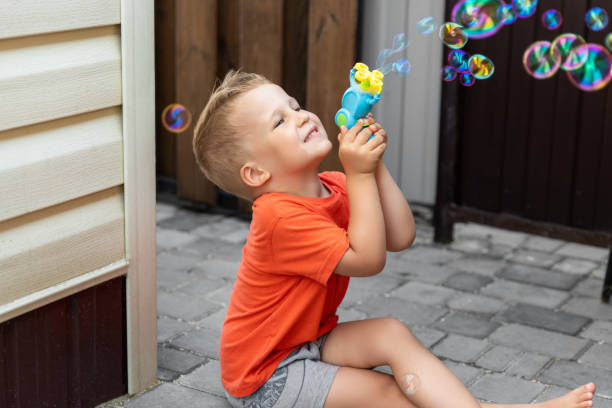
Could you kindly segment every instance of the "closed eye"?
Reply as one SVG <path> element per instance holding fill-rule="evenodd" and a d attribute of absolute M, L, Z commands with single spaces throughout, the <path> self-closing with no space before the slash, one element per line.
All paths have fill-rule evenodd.
<path fill-rule="evenodd" d="M 274 128 L 276 128 L 281 125 L 284 121 L 284 120 L 285 119 L 281 118 L 275 123 Z"/>

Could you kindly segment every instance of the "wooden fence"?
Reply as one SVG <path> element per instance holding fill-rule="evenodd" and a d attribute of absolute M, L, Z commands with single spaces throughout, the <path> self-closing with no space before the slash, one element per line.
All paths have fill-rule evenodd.
<path fill-rule="evenodd" d="M 339 107 L 341 97 L 348 84 L 348 71 L 355 61 L 357 14 L 357 0 L 257 0 L 156 0 L 156 54 L 157 174 L 176 180 L 178 198 L 216 206 L 220 191 L 202 176 L 194 160 L 191 145 L 194 125 L 210 94 L 216 79 L 222 78 L 231 67 L 262 74 L 282 86 L 304 106 L 321 118 L 337 151 L 333 116 Z M 181 103 L 193 113 L 193 124 L 181 134 L 174 135 L 164 129 L 159 120 L 163 108 L 171 103 Z M 341 169 L 336 153 L 332 152 L 322 163 L 322 169 Z M 248 204 L 242 202 L 243 208 L 248 209 Z"/>

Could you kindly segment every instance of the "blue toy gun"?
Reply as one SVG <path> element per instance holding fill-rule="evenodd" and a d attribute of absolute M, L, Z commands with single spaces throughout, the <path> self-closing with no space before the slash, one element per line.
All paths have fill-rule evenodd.
<path fill-rule="evenodd" d="M 345 126 L 349 129 L 353 127 L 358 119 L 366 116 L 371 110 L 372 106 L 380 100 L 383 84 L 384 74 L 378 70 L 370 71 L 366 64 L 359 62 L 351 69 L 349 77 L 350 86 L 345 92 L 342 98 L 342 108 L 335 114 L 335 122 L 338 127 Z"/>

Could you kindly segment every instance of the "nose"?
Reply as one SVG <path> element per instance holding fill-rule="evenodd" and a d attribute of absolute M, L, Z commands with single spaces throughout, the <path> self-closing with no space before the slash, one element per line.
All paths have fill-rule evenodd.
<path fill-rule="evenodd" d="M 302 126 L 304 123 L 308 122 L 309 118 L 308 112 L 307 112 L 303 109 L 295 113 L 297 113 L 297 118 L 298 126 Z"/>

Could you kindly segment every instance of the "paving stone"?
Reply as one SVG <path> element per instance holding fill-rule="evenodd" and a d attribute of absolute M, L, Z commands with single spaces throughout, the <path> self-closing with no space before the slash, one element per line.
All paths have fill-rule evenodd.
<path fill-rule="evenodd" d="M 582 280 L 572 291 L 573 294 L 583 296 L 595 298 L 600 298 L 603 286 L 603 280 L 592 276 L 591 276 L 586 279 Z"/>
<path fill-rule="evenodd" d="M 570 258 L 566 258 L 552 266 L 552 269 L 564 272 L 570 274 L 579 275 L 579 276 L 591 273 L 597 267 L 597 263 L 587 260 Z"/>
<path fill-rule="evenodd" d="M 574 357 L 588 344 L 588 340 L 578 338 L 555 332 L 530 327 L 517 324 L 510 324 L 499 328 L 489 336 L 489 340 L 493 343 L 507 346 L 511 348 L 534 352 L 553 357 L 570 359 Z"/>
<path fill-rule="evenodd" d="M 162 290 L 171 292 L 182 286 L 189 285 L 192 281 L 192 276 L 187 272 L 179 270 L 159 269 L 156 271 L 157 288 Z"/>
<path fill-rule="evenodd" d="M 612 344 L 603 344 L 594 344 L 579 358 L 578 362 L 586 364 L 592 366 L 607 369 L 612 369 Z"/>
<path fill-rule="evenodd" d="M 200 256 L 204 259 L 221 259 L 231 261 L 240 261 L 241 259 L 243 245 L 231 243 L 211 238 L 200 238 L 193 242 L 182 247 L 182 250 L 196 254 Z"/>
<path fill-rule="evenodd" d="M 502 270 L 498 275 L 500 277 L 504 279 L 528 284 L 532 284 L 560 290 L 571 290 L 581 278 L 580 276 L 524 265 L 518 264 L 512 264 Z"/>
<path fill-rule="evenodd" d="M 559 249 L 555 253 L 566 257 L 581 258 L 590 260 L 595 261 L 603 261 L 608 258 L 609 253 L 609 249 L 575 243 L 566 243 Z"/>
<path fill-rule="evenodd" d="M 580 334 L 580 336 L 586 338 L 591 339 L 596 341 L 600 341 L 612 344 L 612 322 L 606 321 L 596 320 L 590 325 L 585 328 Z"/>
<path fill-rule="evenodd" d="M 565 241 L 539 236 L 531 235 L 522 243 L 522 247 L 532 250 L 543 252 L 552 252 L 560 248 L 565 242 Z"/>
<path fill-rule="evenodd" d="M 458 272 L 452 276 L 443 283 L 444 286 L 454 289 L 471 292 L 478 291 L 481 287 L 486 285 L 493 281 L 493 279 L 479 274 L 467 272 Z"/>
<path fill-rule="evenodd" d="M 551 359 L 549 356 L 545 356 L 537 353 L 529 352 L 524 352 L 522 356 L 511 364 L 506 371 L 507 374 L 530 379 L 534 378 Z"/>
<path fill-rule="evenodd" d="M 446 333 L 427 327 L 414 326 L 409 328 L 413 334 L 419 341 L 425 347 L 429 349 L 435 344 L 439 342 L 440 340 L 446 336 Z"/>
<path fill-rule="evenodd" d="M 487 241 L 483 239 L 461 239 L 453 241 L 449 246 L 453 250 L 463 252 L 470 254 L 476 254 L 483 255 L 489 253 L 489 245 Z"/>
<path fill-rule="evenodd" d="M 404 260 L 393 257 L 388 257 L 386 266 L 382 273 L 383 274 L 389 274 L 397 276 L 403 279 L 423 282 L 433 284 L 439 284 L 445 281 L 456 272 L 456 270 L 445 266 L 436 265 L 416 262 L 408 262 Z"/>
<path fill-rule="evenodd" d="M 488 342 L 470 337 L 463 336 L 454 334 L 450 334 L 433 348 L 433 352 L 436 356 L 448 358 L 455 361 L 469 363 L 476 361 L 480 356 L 489 346 Z"/>
<path fill-rule="evenodd" d="M 343 307 L 339 307 L 337 311 L 339 318 L 339 322 L 345 322 L 361 320 L 366 319 L 367 315 L 363 312 L 353 309 L 347 309 Z"/>
<path fill-rule="evenodd" d="M 592 276 L 603 280 L 604 279 L 607 272 L 607 264 L 605 263 L 596 268 L 592 273 Z"/>
<path fill-rule="evenodd" d="M 523 354 L 521 351 L 503 346 L 494 346 L 484 354 L 476 361 L 476 365 L 485 369 L 496 371 L 503 371 L 512 363 L 517 361 Z"/>
<path fill-rule="evenodd" d="M 409 326 L 416 325 L 426 326 L 437 320 L 442 316 L 448 313 L 448 309 L 440 306 L 433 306 L 416 303 L 401 299 L 392 296 L 387 298 L 383 297 L 370 298 L 361 304 L 353 307 L 359 311 L 366 313 L 368 317 L 372 318 L 377 317 L 392 317 L 400 320 Z"/>
<path fill-rule="evenodd" d="M 165 220 L 174 216 L 177 210 L 177 208 L 173 205 L 162 203 L 158 201 L 156 204 L 156 224 L 158 224 Z"/>
<path fill-rule="evenodd" d="M 558 306 L 566 300 L 569 296 L 567 292 L 515 282 L 509 281 L 502 279 L 498 279 L 480 290 L 482 294 L 501 299 L 527 303 L 543 307 L 554 308 Z"/>
<path fill-rule="evenodd" d="M 562 306 L 562 310 L 571 313 L 591 318 L 595 320 L 605 320 L 609 321 L 612 320 L 612 303 L 602 303 L 599 298 L 590 298 L 575 296 Z"/>
<path fill-rule="evenodd" d="M 545 389 L 544 385 L 525 380 L 519 378 L 497 373 L 487 374 L 478 379 L 469 389 L 475 398 L 498 403 L 528 403 L 534 399 Z"/>
<path fill-rule="evenodd" d="M 174 346 L 197 353 L 197 354 L 218 360 L 219 358 L 219 347 L 220 333 L 211 329 L 205 328 L 201 328 L 189 332 L 174 339 L 169 343 Z"/>
<path fill-rule="evenodd" d="M 223 216 L 218 214 L 201 213 L 185 210 L 177 210 L 173 216 L 157 223 L 158 227 L 166 229 L 176 230 L 184 232 L 189 232 L 203 225 L 218 222 L 223 219 Z"/>
<path fill-rule="evenodd" d="M 421 246 L 419 247 L 415 247 L 402 251 L 401 256 L 402 259 L 407 262 L 415 262 L 420 263 L 441 265 L 462 257 L 463 254 L 451 251 L 444 248 Z"/>
<path fill-rule="evenodd" d="M 193 234 L 203 238 L 214 239 L 235 244 L 245 244 L 249 229 L 249 223 L 241 219 L 229 217 L 224 217 L 219 221 L 200 226 L 192 231 Z"/>
<path fill-rule="evenodd" d="M 207 393 L 199 391 L 173 383 L 164 383 L 159 386 L 136 397 L 126 402 L 125 407 L 130 408 L 157 408 L 180 407 L 196 407 L 219 408 L 231 408 L 226 399 Z"/>
<path fill-rule="evenodd" d="M 190 275 L 190 280 L 185 284 L 177 286 L 175 289 L 179 292 L 188 296 L 199 297 L 201 298 L 206 297 L 216 290 L 226 286 L 231 285 L 231 283 L 218 276 L 203 276 L 205 275 L 197 276 L 192 272 Z"/>
<path fill-rule="evenodd" d="M 515 247 L 521 244 L 527 237 L 525 233 L 510 231 L 475 223 L 468 223 L 461 225 L 456 225 L 454 233 L 457 238 L 473 238 L 486 239 L 495 244 L 501 244 Z"/>
<path fill-rule="evenodd" d="M 200 297 L 188 296 L 180 294 L 170 294 L 163 292 L 159 292 L 157 298 L 158 314 L 176 318 L 186 321 L 196 321 L 220 309 L 222 306 L 206 299 Z"/>
<path fill-rule="evenodd" d="M 612 398 L 612 381 L 609 380 L 612 378 L 612 370 L 604 369 L 590 366 L 572 361 L 562 360 L 554 362 L 539 375 L 539 380 L 546 383 L 557 385 L 572 389 L 587 383 L 592 382 L 596 384 L 596 390 L 595 395 L 608 399 Z"/>
<path fill-rule="evenodd" d="M 188 332 L 194 328 L 190 325 L 188 323 L 171 318 L 161 317 L 157 319 L 157 342 L 160 343 L 167 341 L 179 334 Z"/>
<path fill-rule="evenodd" d="M 174 248 L 183 247 L 197 240 L 197 236 L 187 233 L 173 230 L 169 230 L 157 228 L 157 235 L 156 244 L 158 248 L 165 249 L 170 249 Z"/>
<path fill-rule="evenodd" d="M 158 346 L 158 367 L 174 371 L 180 373 L 185 373 L 191 370 L 195 367 L 203 363 L 206 359 L 203 357 L 192 354 L 188 352 L 173 349 L 162 346 Z"/>
<path fill-rule="evenodd" d="M 208 299 L 223 307 L 228 307 L 230 299 L 233 286 L 232 284 L 227 284 L 211 292 L 207 296 Z"/>
<path fill-rule="evenodd" d="M 216 331 L 221 332 L 225 318 L 226 313 L 227 309 L 223 308 L 218 311 L 214 313 L 195 323 L 196 327 L 203 327 L 211 329 Z"/>
<path fill-rule="evenodd" d="M 470 313 L 462 312 L 452 312 L 452 313 L 440 319 L 438 323 L 434 324 L 434 327 L 444 331 L 482 339 L 488 336 L 492 332 L 498 328 L 499 324 L 491 321 L 491 320 L 482 318 Z"/>
<path fill-rule="evenodd" d="M 220 367 L 219 361 L 215 360 L 210 360 L 210 361 L 200 367 L 199 367 L 189 374 L 181 376 L 178 381 L 179 384 L 201 391 L 207 392 L 225 399 L 225 392 L 221 384 Z"/>
<path fill-rule="evenodd" d="M 458 363 L 448 360 L 444 359 L 443 362 L 453 373 L 464 385 L 468 386 L 477 378 L 483 373 L 483 370 L 474 367 L 466 364 Z"/>
<path fill-rule="evenodd" d="M 543 252 L 529 250 L 519 249 L 508 255 L 505 259 L 512 262 L 534 266 L 541 267 L 549 267 L 561 260 L 561 256 L 560 255 Z"/>
<path fill-rule="evenodd" d="M 158 366 L 157 372 L 157 376 L 158 380 L 168 382 L 173 381 L 178 378 L 181 374 L 177 372 L 163 368 L 162 368 Z"/>
<path fill-rule="evenodd" d="M 492 258 L 498 258 L 505 261 L 506 257 L 513 253 L 515 249 L 511 246 L 498 244 L 499 245 L 491 245 L 488 252 L 488 256 Z"/>
<path fill-rule="evenodd" d="M 454 290 L 419 282 L 409 282 L 394 290 L 390 294 L 391 296 L 419 303 L 431 305 L 444 305 L 447 300 L 456 294 Z"/>
<path fill-rule="evenodd" d="M 226 280 L 233 282 L 235 281 L 240 265 L 240 260 L 236 261 L 234 260 L 230 261 L 222 259 L 208 259 L 200 262 L 196 265 L 193 271 L 194 275 L 202 275 L 208 277 L 220 277 Z"/>
<path fill-rule="evenodd" d="M 572 335 L 576 335 L 584 326 L 588 324 L 591 320 L 585 317 L 571 314 L 561 311 L 555 311 L 537 306 L 520 303 L 510 307 L 496 317 L 503 321 L 522 324 L 535 327 Z"/>
<path fill-rule="evenodd" d="M 471 257 L 450 262 L 447 266 L 461 271 L 480 274 L 485 276 L 492 277 L 505 266 L 505 263 L 500 261 L 487 258 L 477 258 Z"/>
<path fill-rule="evenodd" d="M 343 304 L 350 307 L 351 305 L 360 303 L 367 298 L 375 296 L 382 296 L 382 294 L 387 293 L 391 290 L 396 288 L 406 281 L 391 275 L 386 275 L 380 274 L 372 277 L 362 278 L 354 278 L 350 279 L 349 287 L 343 301 Z"/>

